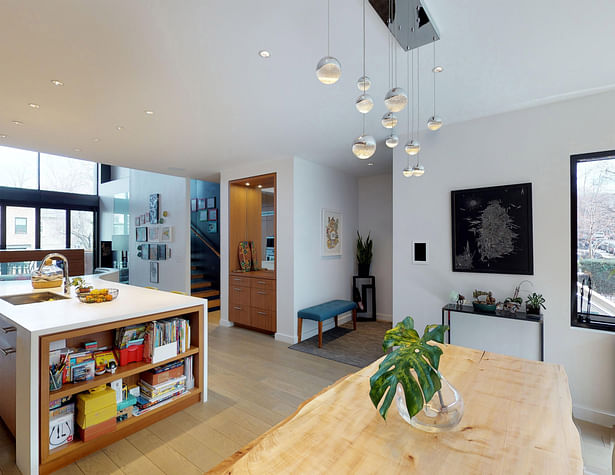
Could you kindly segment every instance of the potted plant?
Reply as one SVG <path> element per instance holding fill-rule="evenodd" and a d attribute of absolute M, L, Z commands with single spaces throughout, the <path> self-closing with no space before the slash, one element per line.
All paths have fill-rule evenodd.
<path fill-rule="evenodd" d="M 357 230 L 357 235 L 356 254 L 358 266 L 358 276 L 363 277 L 369 276 L 370 270 L 371 262 L 373 255 L 372 251 L 373 243 L 371 239 L 369 233 L 365 241 Z"/>
<path fill-rule="evenodd" d="M 531 293 L 533 294 L 529 294 L 526 300 L 526 312 L 529 314 L 533 314 L 537 315 L 540 314 L 540 308 L 546 309 L 544 304 L 545 300 L 541 294 Z"/>

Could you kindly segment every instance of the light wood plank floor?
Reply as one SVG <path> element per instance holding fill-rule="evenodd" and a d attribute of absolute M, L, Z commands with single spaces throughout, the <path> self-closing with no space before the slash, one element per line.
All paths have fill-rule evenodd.
<path fill-rule="evenodd" d="M 348 373 L 356 371 L 354 367 L 288 349 L 288 345 L 277 342 L 271 337 L 242 329 L 218 327 L 219 312 L 211 312 L 209 319 L 209 400 L 205 405 L 195 405 L 83 459 L 57 472 L 61 474 L 115 474 L 146 475 L 203 473 L 292 413 L 301 402 Z M 611 430 L 581 421 L 575 421 L 580 431 L 586 474 L 606 475 L 611 473 Z M 15 442 L 0 422 L 0 471 L 2 475 L 20 473 L 15 464 Z"/>

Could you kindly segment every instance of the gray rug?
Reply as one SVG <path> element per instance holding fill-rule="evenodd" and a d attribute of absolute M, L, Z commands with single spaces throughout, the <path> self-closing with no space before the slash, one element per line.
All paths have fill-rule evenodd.
<path fill-rule="evenodd" d="M 346 323 L 337 328 L 333 328 L 323 333 L 323 347 L 318 349 L 318 335 L 288 347 L 295 350 L 358 367 L 363 368 L 382 356 L 383 356 L 382 343 L 384 335 L 391 327 L 391 322 L 377 322 L 357 322 L 357 331 L 352 331 L 352 323 Z"/>

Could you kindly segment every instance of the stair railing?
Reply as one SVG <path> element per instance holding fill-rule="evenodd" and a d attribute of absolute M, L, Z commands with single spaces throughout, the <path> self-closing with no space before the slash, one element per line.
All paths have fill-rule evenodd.
<path fill-rule="evenodd" d="M 220 253 L 216 248 L 214 244 L 205 236 L 192 224 L 191 225 L 191 232 L 209 248 L 218 258 L 220 257 Z"/>

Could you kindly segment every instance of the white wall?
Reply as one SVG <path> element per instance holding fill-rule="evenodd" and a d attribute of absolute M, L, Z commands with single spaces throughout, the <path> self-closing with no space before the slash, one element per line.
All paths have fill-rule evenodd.
<path fill-rule="evenodd" d="M 277 269 L 276 298 L 277 332 L 275 337 L 283 341 L 292 341 L 294 333 L 293 314 L 294 309 L 293 303 L 293 158 L 265 163 L 251 163 L 238 167 L 220 171 L 220 251 L 221 255 L 220 270 L 220 287 L 221 301 L 220 324 L 225 325 L 233 325 L 228 320 L 228 296 L 229 252 L 237 252 L 237 249 L 229 249 L 228 243 L 229 187 L 229 181 L 247 177 L 271 173 L 277 173 L 277 233 L 276 238 L 277 254 L 276 271 Z"/>
<path fill-rule="evenodd" d="M 545 326 L 545 361 L 563 364 L 568 374 L 576 416 L 608 425 L 615 423 L 615 334 L 570 327 L 570 154 L 615 149 L 612 118 L 615 107 L 615 93 L 611 92 L 443 127 L 438 133 L 422 133 L 422 160 L 427 171 L 422 178 L 405 178 L 400 174 L 406 160 L 402 146 L 395 150 L 393 177 L 393 277 L 393 316 L 396 323 L 408 315 L 413 316 L 421 331 L 426 323 L 441 322 L 440 308 L 447 302 L 451 289 L 469 295 L 474 288 L 493 290 L 497 298 L 509 297 L 515 285 L 526 276 L 453 273 L 451 269 L 451 236 L 450 191 L 457 189 L 525 182 L 533 182 L 534 260 L 534 276 L 530 276 L 534 289 L 546 297 Z M 411 265 L 410 241 L 423 239 L 430 243 L 430 265 Z"/>
<path fill-rule="evenodd" d="M 137 170 L 130 170 L 129 178 L 130 210 L 130 220 L 129 277 L 131 285 L 156 287 L 162 290 L 170 291 L 174 290 L 189 293 L 190 287 L 190 193 L 190 184 L 188 179 Z M 149 212 L 149 196 L 153 193 L 160 193 L 160 211 L 168 211 L 164 225 L 174 226 L 173 242 L 168 244 L 171 249 L 171 258 L 167 260 L 159 260 L 159 283 L 150 283 L 149 265 L 150 261 L 137 257 L 137 244 L 135 238 L 135 217 Z"/>
<path fill-rule="evenodd" d="M 297 323 L 296 313 L 303 308 L 322 303 L 334 299 L 343 299 L 352 300 L 352 277 L 355 267 L 355 245 L 358 226 L 357 177 L 344 174 L 334 169 L 295 157 L 294 164 L 294 305 L 293 321 L 295 330 Z M 323 207 L 342 212 L 342 256 L 328 257 L 321 257 L 321 214 Z M 317 333 L 316 321 L 303 321 L 303 338 L 309 337 Z M 323 328 L 328 329 L 334 325 L 333 319 L 324 323 Z"/>
<path fill-rule="evenodd" d="M 358 207 L 359 211 L 358 220 L 359 224 L 358 228 L 362 236 L 366 236 L 369 232 L 373 241 L 373 256 L 371 272 L 376 277 L 377 319 L 390 321 L 392 317 L 392 287 L 393 224 L 392 201 L 393 189 L 392 178 L 390 174 L 370 176 L 358 178 Z"/>

